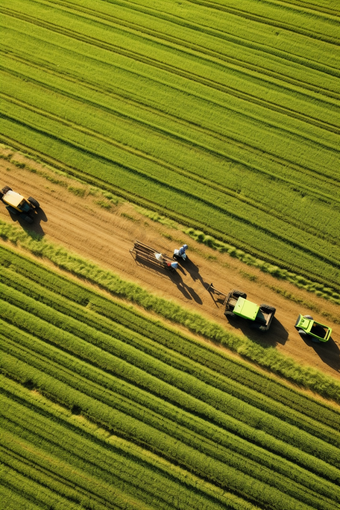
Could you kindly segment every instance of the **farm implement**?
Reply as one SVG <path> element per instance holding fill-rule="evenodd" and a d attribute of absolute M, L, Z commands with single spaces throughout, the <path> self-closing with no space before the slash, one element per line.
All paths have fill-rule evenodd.
<path fill-rule="evenodd" d="M 304 316 L 300 314 L 296 322 L 295 326 L 299 333 L 303 335 L 307 335 L 310 339 L 312 341 L 316 343 L 326 342 L 331 338 L 332 329 L 314 320 L 311 316 L 307 315 Z"/>
<path fill-rule="evenodd" d="M 207 291 L 218 295 L 222 297 L 225 308 L 224 315 L 227 317 L 234 316 L 238 316 L 249 321 L 252 328 L 262 331 L 267 331 L 270 327 L 276 310 L 274 307 L 264 304 L 258 305 L 248 300 L 246 294 L 237 290 L 234 290 L 227 294 L 217 290 L 211 283 Z"/>
<path fill-rule="evenodd" d="M 135 240 L 133 248 L 129 251 L 135 258 L 135 260 L 143 260 L 157 265 L 161 267 L 171 271 L 175 271 L 178 267 L 178 263 L 173 261 L 170 257 L 166 255 L 161 253 L 155 249 L 137 240 Z"/>
<path fill-rule="evenodd" d="M 11 214 L 18 215 L 24 219 L 28 223 L 33 223 L 34 219 L 34 213 L 38 210 L 40 206 L 37 200 L 31 197 L 27 199 L 18 193 L 12 190 L 9 186 L 5 186 L 0 192 L 0 198 L 5 205 L 7 209 Z"/>

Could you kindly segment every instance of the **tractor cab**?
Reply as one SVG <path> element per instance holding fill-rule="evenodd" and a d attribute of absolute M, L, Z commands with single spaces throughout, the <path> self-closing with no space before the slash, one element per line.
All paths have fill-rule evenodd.
<path fill-rule="evenodd" d="M 299 333 L 311 336 L 311 340 L 317 343 L 320 342 L 326 342 L 331 338 L 332 329 L 316 321 L 309 315 L 304 316 L 300 314 L 296 322 L 295 326 L 299 332 Z"/>
<path fill-rule="evenodd" d="M 6 194 L 3 197 L 3 201 L 7 206 L 11 207 L 17 211 L 21 213 L 23 213 L 21 212 L 27 213 L 31 210 L 31 206 L 29 202 L 21 195 L 18 193 L 11 190 L 8 190 Z"/>
<path fill-rule="evenodd" d="M 254 303 L 242 297 L 239 297 L 234 308 L 233 312 L 234 314 L 249 320 L 254 321 L 256 318 L 260 309 L 260 307 Z"/>

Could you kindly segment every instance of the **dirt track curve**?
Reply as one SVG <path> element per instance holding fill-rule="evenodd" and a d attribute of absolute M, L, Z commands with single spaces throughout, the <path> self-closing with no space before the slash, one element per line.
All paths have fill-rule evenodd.
<path fill-rule="evenodd" d="M 109 211 L 94 203 L 100 199 L 92 196 L 80 197 L 43 177 L 2 159 L 0 163 L 0 189 L 7 184 L 25 196 L 32 196 L 40 202 L 42 209 L 36 222 L 31 228 L 51 242 L 56 243 L 115 272 L 125 279 L 136 282 L 148 290 L 166 299 L 170 299 L 221 324 L 232 331 L 242 332 L 254 340 L 260 339 L 303 364 L 317 368 L 327 374 L 340 379 L 340 327 L 317 313 L 284 298 L 269 288 L 273 286 L 285 289 L 318 307 L 319 312 L 328 310 L 334 318 L 340 315 L 338 306 L 329 303 L 306 291 L 299 290 L 287 282 L 279 281 L 226 255 L 222 255 L 193 241 L 177 230 L 165 227 L 142 216 L 129 204 L 122 204 Z M 248 298 L 257 303 L 266 303 L 276 307 L 276 317 L 270 331 L 264 335 L 250 330 L 243 320 L 235 320 L 231 323 L 224 317 L 222 305 L 206 290 L 210 283 L 224 292 L 237 289 L 247 292 Z M 169 255 L 180 242 L 188 242 L 190 262 L 174 275 L 155 266 L 137 264 L 129 252 L 136 238 Z M 333 327 L 332 339 L 326 345 L 317 345 L 303 340 L 293 326 L 299 313 L 312 313 L 313 317 Z M 4 205 L 0 203 L 0 218 L 6 221 L 20 223 L 10 216 Z M 16 160 L 23 160 L 31 166 L 41 170 L 40 165 L 17 155 Z M 69 180 L 69 186 L 82 187 L 79 183 Z M 249 275 L 253 275 L 257 281 L 249 281 Z M 28 226 L 19 226 L 28 230 Z"/>

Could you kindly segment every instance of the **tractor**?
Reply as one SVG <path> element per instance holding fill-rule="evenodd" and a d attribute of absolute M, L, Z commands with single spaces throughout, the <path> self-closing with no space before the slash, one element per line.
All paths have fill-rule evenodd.
<path fill-rule="evenodd" d="M 5 205 L 7 209 L 10 213 L 14 215 L 18 215 L 24 219 L 28 223 L 33 223 L 34 219 L 33 213 L 38 210 L 40 206 L 37 200 L 31 197 L 27 199 L 18 193 L 12 190 L 9 186 L 5 186 L 0 192 L 0 198 Z"/>
<path fill-rule="evenodd" d="M 214 288 L 213 284 L 210 284 L 208 291 L 216 293 L 225 297 L 223 303 L 225 307 L 224 315 L 227 317 L 238 316 L 249 321 L 252 328 L 263 332 L 269 329 L 276 311 L 274 307 L 264 304 L 258 305 L 248 300 L 246 294 L 235 289 L 228 294 L 221 292 Z"/>
<path fill-rule="evenodd" d="M 315 343 L 324 343 L 328 341 L 331 337 L 332 329 L 316 321 L 309 315 L 304 316 L 300 314 L 296 322 L 295 326 L 299 333 L 307 336 Z"/>

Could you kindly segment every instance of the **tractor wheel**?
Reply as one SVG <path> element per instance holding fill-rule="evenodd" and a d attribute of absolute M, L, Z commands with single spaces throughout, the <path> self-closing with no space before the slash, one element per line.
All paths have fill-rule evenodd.
<path fill-rule="evenodd" d="M 232 295 L 235 297 L 241 297 L 245 299 L 247 298 L 247 294 L 243 292 L 237 290 L 233 290 Z"/>
<path fill-rule="evenodd" d="M 32 224 L 34 220 L 28 215 L 24 215 L 26 216 L 23 216 L 24 221 L 27 223 Z"/>
<path fill-rule="evenodd" d="M 265 304 L 261 304 L 260 306 L 260 310 L 265 312 L 266 313 L 271 313 L 275 314 L 276 310 L 277 309 L 273 307 Z"/>
<path fill-rule="evenodd" d="M 233 312 L 231 311 L 225 311 L 224 313 L 225 317 L 229 319 L 233 317 L 235 318 L 235 316 Z"/>
<path fill-rule="evenodd" d="M 32 206 L 36 209 L 38 209 L 40 206 L 38 202 L 38 201 L 31 197 L 29 197 L 28 200 Z"/>
<path fill-rule="evenodd" d="M 10 186 L 6 186 L 1 190 L 3 195 L 7 193 L 8 191 L 12 191 L 12 188 L 8 187 Z"/>

